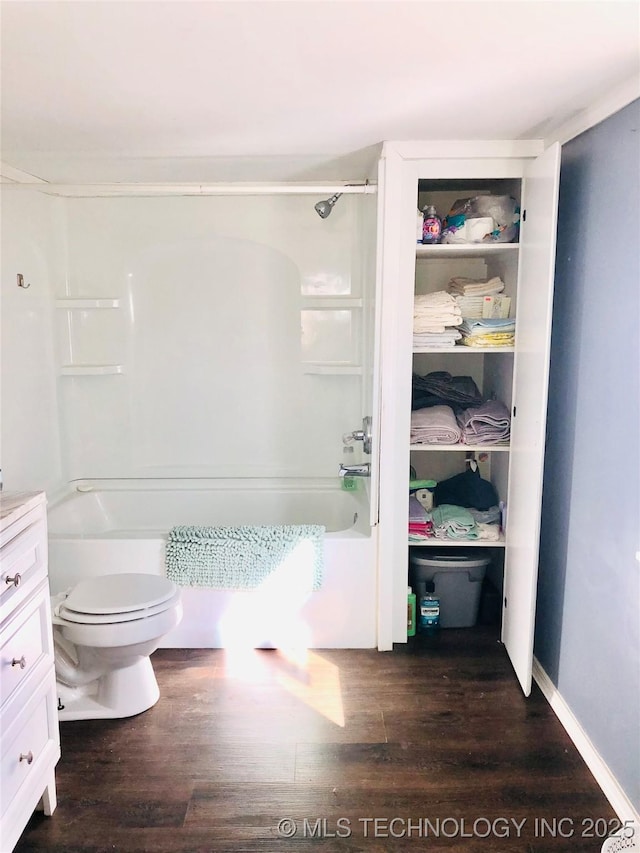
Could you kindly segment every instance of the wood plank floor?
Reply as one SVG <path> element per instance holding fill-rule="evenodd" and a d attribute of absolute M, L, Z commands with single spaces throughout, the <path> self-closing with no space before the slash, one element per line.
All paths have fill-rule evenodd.
<path fill-rule="evenodd" d="M 62 758 L 57 771 L 59 805 L 51 819 L 36 813 L 19 841 L 16 852 L 81 853 L 293 853 L 310 850 L 380 853 L 384 851 L 464 851 L 468 853 L 600 852 L 604 825 L 616 817 L 537 687 L 529 698 L 523 697 L 494 628 L 450 630 L 382 655 L 375 651 L 319 651 L 296 658 L 277 651 L 160 650 L 152 657 L 162 695 L 158 704 L 144 714 L 125 720 L 62 723 Z"/>

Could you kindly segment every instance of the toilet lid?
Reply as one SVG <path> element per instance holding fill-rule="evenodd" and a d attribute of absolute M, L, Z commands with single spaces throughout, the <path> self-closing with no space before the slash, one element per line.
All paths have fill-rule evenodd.
<path fill-rule="evenodd" d="M 139 573 L 122 573 L 91 578 L 78 582 L 60 607 L 69 613 L 104 616 L 108 615 L 136 613 L 132 618 L 140 618 L 143 614 L 139 611 L 147 611 L 151 608 L 158 607 L 165 609 L 178 590 L 177 585 L 163 576 Z"/>
<path fill-rule="evenodd" d="M 82 613 L 67 609 L 64 602 L 58 605 L 56 609 L 56 614 L 60 619 L 78 624 L 90 625 L 95 624 L 112 624 L 128 622 L 149 617 L 159 613 L 165 612 L 180 601 L 180 591 L 177 587 L 176 592 L 168 601 L 146 608 L 126 612 L 93 614 Z"/>

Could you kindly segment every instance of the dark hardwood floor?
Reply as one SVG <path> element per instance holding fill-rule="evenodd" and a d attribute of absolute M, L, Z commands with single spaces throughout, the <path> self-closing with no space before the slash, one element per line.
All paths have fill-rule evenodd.
<path fill-rule="evenodd" d="M 383 655 L 375 651 L 318 651 L 297 660 L 277 651 L 248 651 L 241 656 L 220 650 L 160 650 L 152 657 L 162 693 L 158 705 L 143 714 L 126 720 L 62 723 L 62 757 L 57 771 L 58 807 L 51 819 L 35 814 L 15 850 L 54 853 L 142 853 L 297 853 L 301 851 L 464 851 L 468 853 L 600 852 L 604 825 L 616 816 L 538 689 L 525 699 L 493 628 L 448 630 Z"/>

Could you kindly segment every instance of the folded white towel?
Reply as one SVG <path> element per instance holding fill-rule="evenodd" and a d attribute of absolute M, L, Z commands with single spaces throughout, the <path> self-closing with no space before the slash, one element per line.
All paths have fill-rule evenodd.
<path fill-rule="evenodd" d="M 413 325 L 416 332 L 429 331 L 437 330 L 440 327 L 453 327 L 460 326 L 463 322 L 462 314 L 441 314 L 428 317 L 414 317 Z"/>
<path fill-rule="evenodd" d="M 416 326 L 414 323 L 414 337 L 422 335 L 437 335 L 447 333 L 447 328 L 443 324 L 423 325 Z"/>
<path fill-rule="evenodd" d="M 450 293 L 445 290 L 440 290 L 425 294 L 417 294 L 414 298 L 414 304 L 422 306 L 432 306 L 451 305 L 455 303 Z"/>
<path fill-rule="evenodd" d="M 438 333 L 449 327 L 455 327 L 461 325 L 463 320 L 462 313 L 453 296 L 443 290 L 425 294 L 419 294 L 415 296 L 414 303 L 413 319 L 414 333 Z"/>
<path fill-rule="evenodd" d="M 462 314 L 463 318 L 479 318 L 483 317 L 484 300 L 494 298 L 496 297 L 478 296 L 456 296 L 455 299 L 458 306 Z"/>
<path fill-rule="evenodd" d="M 481 523 L 477 522 L 476 524 L 478 533 L 478 538 L 481 539 L 491 541 L 498 541 L 500 538 L 500 529 L 498 524 Z"/>
<path fill-rule="evenodd" d="M 490 295 L 500 293 L 504 290 L 505 286 L 502 280 L 497 276 L 487 280 L 479 280 L 463 277 L 455 277 L 451 279 L 447 287 L 448 294 L 459 294 L 465 296 L 479 296 Z"/>
<path fill-rule="evenodd" d="M 453 346 L 457 340 L 461 339 L 462 335 L 457 329 L 441 327 L 441 330 L 437 332 L 429 331 L 414 331 L 413 338 L 413 347 L 419 347 L 446 346 Z"/>
<path fill-rule="evenodd" d="M 411 415 L 411 427 L 410 440 L 412 444 L 454 444 L 459 442 L 461 438 L 461 430 L 458 424 L 454 413 L 450 406 L 438 405 L 427 408 L 414 410 Z"/>

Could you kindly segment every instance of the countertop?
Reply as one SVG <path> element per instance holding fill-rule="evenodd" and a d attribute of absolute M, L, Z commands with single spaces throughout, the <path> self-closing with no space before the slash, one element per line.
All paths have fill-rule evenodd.
<path fill-rule="evenodd" d="M 22 516 L 40 504 L 46 502 L 45 492 L 40 491 L 38 492 L 0 492 L 0 531 L 5 529 L 11 524 L 16 521 Z"/>

